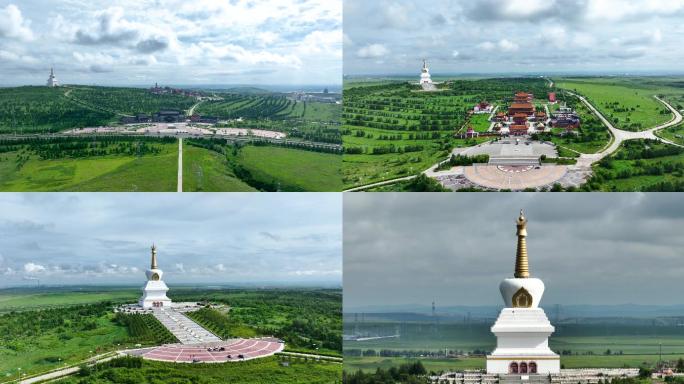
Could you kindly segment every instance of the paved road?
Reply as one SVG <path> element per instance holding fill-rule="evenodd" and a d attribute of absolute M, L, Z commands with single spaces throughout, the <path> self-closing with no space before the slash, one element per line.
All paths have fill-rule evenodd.
<path fill-rule="evenodd" d="M 302 357 L 304 357 L 325 360 L 342 363 L 343 362 L 343 358 L 324 355 L 321 355 L 305 353 L 293 352 L 283 351 L 278 354 L 289 356 Z"/>
<path fill-rule="evenodd" d="M 365 190 L 380 186 L 392 184 L 402 181 L 410 180 L 416 177 L 417 176 L 414 175 L 410 176 L 383 181 L 374 183 L 345 190 L 342 192 L 356 192 Z"/>
<path fill-rule="evenodd" d="M 177 192 L 183 192 L 182 188 L 183 184 L 183 158 L 182 145 L 183 139 L 179 137 L 178 158 L 178 169 L 177 188 Z"/>
<path fill-rule="evenodd" d="M 187 116 L 191 116 L 193 115 L 196 108 L 198 106 L 205 101 L 203 99 L 195 104 L 188 110 L 186 114 Z"/>
<path fill-rule="evenodd" d="M 598 153 L 592 154 L 582 154 L 578 159 L 577 166 L 590 166 L 616 151 L 624 141 L 628 140 L 645 139 L 657 139 L 672 145 L 683 147 L 683 146 L 656 136 L 655 132 L 681 123 L 684 119 L 680 113 L 668 103 L 656 96 L 654 96 L 657 100 L 664 104 L 673 114 L 673 118 L 668 122 L 643 131 L 634 132 L 622 130 L 617 128 L 584 97 L 568 91 L 571 94 L 579 98 L 608 128 L 614 139 L 608 146 Z"/>
<path fill-rule="evenodd" d="M 71 367 L 53 371 L 42 375 L 36 376 L 22 380 L 18 383 L 23 384 L 30 384 L 42 382 L 48 380 L 52 380 L 63 377 L 71 375 L 78 372 L 81 368 L 78 366 L 73 366 Z M 92 364 L 102 363 L 113 359 L 119 356 L 118 351 L 114 356 L 109 352 L 83 361 L 83 363 Z"/>

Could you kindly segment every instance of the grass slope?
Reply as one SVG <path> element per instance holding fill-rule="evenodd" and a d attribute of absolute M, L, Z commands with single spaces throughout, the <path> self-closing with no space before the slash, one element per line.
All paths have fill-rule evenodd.
<path fill-rule="evenodd" d="M 186 384 L 212 384 L 216 383 L 253 384 L 291 383 L 314 384 L 323 384 L 341 382 L 342 368 L 341 364 L 318 362 L 291 361 L 288 367 L 281 366 L 278 357 L 267 358 L 235 363 L 211 364 L 178 364 L 149 361 L 143 361 L 142 368 L 108 368 L 101 371 L 97 371 L 82 379 L 77 376 L 59 382 L 67 384 L 87 383 L 92 384 L 125 383 L 150 384 L 163 383 Z"/>
<path fill-rule="evenodd" d="M 656 100 L 653 96 L 659 93 L 660 89 L 653 87 L 649 87 L 641 83 L 624 79 L 594 78 L 561 79 L 556 83 L 557 87 L 576 91 L 585 96 L 607 119 L 611 120 L 617 128 L 634 131 L 647 129 L 669 121 L 673 117 L 664 105 Z"/>
<path fill-rule="evenodd" d="M 279 183 L 281 191 L 342 191 L 342 185 L 340 171 L 343 156 L 332 154 L 306 151 L 296 149 L 268 146 L 247 146 L 242 148 L 234 160 L 251 172 L 253 178 L 269 183 Z"/>
<path fill-rule="evenodd" d="M 190 145 L 184 144 L 183 149 L 183 191 L 188 192 L 216 192 L 221 191 L 225 192 L 252 191 L 256 190 L 236 177 L 231 170 L 225 156 L 219 153 Z"/>
<path fill-rule="evenodd" d="M 165 191 L 175 191 L 177 178 L 177 144 L 158 144 L 163 149 L 160 154 L 140 156 L 112 155 L 80 159 L 68 158 L 49 160 L 41 160 L 33 156 L 18 170 L 16 165 L 19 152 L 0 153 L 0 191 Z"/>

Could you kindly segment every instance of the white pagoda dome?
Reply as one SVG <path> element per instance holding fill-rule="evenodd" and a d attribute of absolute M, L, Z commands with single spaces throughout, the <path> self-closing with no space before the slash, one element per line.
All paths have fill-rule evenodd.
<path fill-rule="evenodd" d="M 507 278 L 501 282 L 500 289 L 505 305 L 491 330 L 497 338 L 497 347 L 487 358 L 487 372 L 495 374 L 527 375 L 534 374 L 555 374 L 560 373 L 560 358 L 548 347 L 548 337 L 555 331 L 539 304 L 544 292 L 544 283 L 539 279 L 530 277 L 526 244 L 527 230 L 527 220 L 521 211 L 516 223 L 518 240 L 514 278 Z"/>
<path fill-rule="evenodd" d="M 156 247 L 152 244 L 151 251 L 151 265 L 150 269 L 146 270 L 146 275 L 148 280 L 143 288 L 143 295 L 139 301 L 139 305 L 144 308 L 158 308 L 171 307 L 171 300 L 167 297 L 166 293 L 169 289 L 162 279 L 163 275 L 163 271 L 157 267 Z"/>
<path fill-rule="evenodd" d="M 56 77 L 55 77 L 53 68 L 51 68 L 51 71 L 49 77 L 47 81 L 47 86 L 50 87 L 55 87 L 59 86 L 59 83 Z"/>

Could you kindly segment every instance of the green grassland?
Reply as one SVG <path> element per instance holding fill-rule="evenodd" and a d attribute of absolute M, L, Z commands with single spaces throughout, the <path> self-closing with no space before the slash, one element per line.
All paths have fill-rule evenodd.
<path fill-rule="evenodd" d="M 484 370 L 486 366 L 486 359 L 480 356 L 478 357 L 448 358 L 430 358 L 426 357 L 420 358 L 382 357 L 345 357 L 344 364 L 344 370 L 350 372 L 361 370 L 368 372 L 372 372 L 379 368 L 387 369 L 393 367 L 397 367 L 410 361 L 420 360 L 428 372 L 435 372 L 469 370 Z M 596 368 L 653 367 L 659 362 L 659 356 L 655 354 L 648 355 L 619 355 L 561 356 L 561 364 L 564 369 L 581 368 Z M 663 355 L 663 360 L 674 361 L 684 357 L 684 353 L 674 354 Z"/>
<path fill-rule="evenodd" d="M 178 155 L 178 145 L 175 140 L 170 143 L 160 142 L 149 145 L 156 151 L 139 155 L 127 153 L 112 153 L 117 144 L 107 143 L 106 154 L 98 153 L 90 153 L 74 155 L 68 151 L 55 158 L 43 158 L 31 147 L 22 145 L 14 150 L 0 153 L 0 190 L 5 191 L 176 191 Z M 92 145 L 99 145 L 97 141 Z"/>
<path fill-rule="evenodd" d="M 255 189 L 236 177 L 229 166 L 228 162 L 223 154 L 185 144 L 183 150 L 183 191 L 190 192 L 206 192 L 229 191 L 237 192 L 242 191 L 255 191 Z"/>
<path fill-rule="evenodd" d="M 0 88 L 0 133 L 16 133 L 56 132 L 60 130 L 78 127 L 97 126 L 106 124 L 115 119 L 115 114 L 89 108 L 74 102 L 64 96 L 65 90 L 61 88 L 31 87 Z"/>
<path fill-rule="evenodd" d="M 420 358 L 427 369 L 434 371 L 468 369 L 483 369 L 485 365 L 484 355 L 495 347 L 496 341 L 490 330 L 490 324 L 429 324 L 424 323 L 404 323 L 400 325 L 401 338 L 367 341 L 345 342 L 345 370 L 354 371 L 358 369 L 371 371 L 378 367 L 387 368 L 404 363 L 409 359 Z M 632 325 L 616 324 L 562 324 L 556 324 L 556 331 L 549 340 L 551 349 L 561 354 L 561 363 L 567 368 L 610 367 L 626 367 L 653 366 L 658 360 L 661 347 L 664 360 L 676 360 L 684 356 L 684 330 L 675 326 Z M 363 330 L 390 330 L 397 326 L 387 322 L 377 323 L 367 322 L 362 325 Z M 445 358 L 443 353 L 445 348 L 462 356 L 469 353 L 472 357 Z M 352 330 L 353 324 L 347 324 L 348 332 Z M 378 355 L 383 351 L 384 355 Z"/>
<path fill-rule="evenodd" d="M 670 111 L 652 96 L 660 94 L 681 91 L 662 85 L 655 85 L 639 79 L 625 78 L 568 78 L 557 80 L 556 87 L 577 92 L 584 96 L 608 119 L 618 128 L 633 131 L 638 131 L 650 128 L 669 121 L 672 117 Z"/>
<path fill-rule="evenodd" d="M 90 356 L 115 349 L 129 341 L 126 328 L 115 322 L 111 306 L 105 303 L 30 311 L 0 315 L 0 382 L 16 378 L 22 373 L 27 374 L 41 372 L 78 362 Z"/>
<path fill-rule="evenodd" d="M 93 109 L 102 108 L 117 113 L 131 115 L 142 113 L 150 115 L 162 109 L 173 109 L 183 111 L 188 109 L 197 102 L 195 98 L 183 95 L 163 94 L 152 94 L 148 89 L 142 88 L 100 87 L 96 87 L 70 86 L 68 96 L 78 103 L 95 108 Z"/>
<path fill-rule="evenodd" d="M 69 384 L 97 384 L 120 383 L 152 384 L 161 383 L 188 384 L 205 384 L 224 383 L 228 382 L 238 384 L 262 384 L 281 383 L 324 384 L 341 382 L 342 370 L 341 364 L 298 359 L 288 359 L 289 366 L 281 366 L 281 357 L 270 357 L 261 359 L 235 363 L 211 364 L 177 364 L 148 361 L 142 361 L 141 367 L 132 368 L 124 367 L 107 367 L 97 368 L 85 375 L 72 377 L 59 382 Z"/>
<path fill-rule="evenodd" d="M 112 138 L 104 139 L 82 138 L 62 138 L 50 140 L 0 141 L 0 191 L 175 191 L 177 187 L 178 141 L 173 138 L 156 139 L 152 138 Z M 284 147 L 265 145 L 246 145 L 236 152 L 228 151 L 224 140 L 220 145 L 207 140 L 184 140 L 183 191 L 253 191 L 257 190 L 276 191 L 341 191 L 340 167 L 342 155 Z"/>
<path fill-rule="evenodd" d="M 77 291 L 57 292 L 57 289 L 24 291 L 20 290 L 8 290 L 0 291 L 0 314 L 8 312 L 29 310 L 39 308 L 61 307 L 75 305 L 90 304 L 104 301 L 123 302 L 131 302 L 136 300 L 139 296 L 139 291 L 130 289 L 111 289 L 105 290 L 92 288 Z"/>
<path fill-rule="evenodd" d="M 0 383 L 15 379 L 21 374 L 34 374 L 77 363 L 88 357 L 114 350 L 173 342 L 175 338 L 151 315 L 115 315 L 112 310 L 115 305 L 136 301 L 140 290 L 127 288 L 64 288 L 49 289 L 20 289 L 0 290 Z M 341 355 L 341 316 L 342 290 L 320 289 L 217 289 L 184 288 L 180 287 L 169 292 L 173 301 L 210 301 L 230 306 L 230 312 L 213 311 L 214 315 L 199 315 L 204 323 L 215 327 L 220 333 L 227 329 L 237 336 L 274 335 L 286 340 L 288 349 L 336 355 Z M 289 369 L 278 364 L 279 358 L 269 358 L 234 364 L 191 365 L 144 362 L 142 369 L 134 370 L 151 380 L 157 373 L 165 377 L 177 377 L 190 380 L 231 377 L 231 382 L 240 382 L 254 376 L 258 381 L 245 382 L 300 382 L 327 383 L 332 376 L 339 377 L 342 368 L 341 364 L 307 362 L 297 359 L 291 360 Z M 75 376 L 73 382 L 110 382 L 115 374 L 98 371 L 86 378 Z M 239 372 L 250 372 L 251 368 L 262 373 L 244 376 Z"/>
<path fill-rule="evenodd" d="M 592 167 L 594 172 L 589 182 L 582 187 L 587 190 L 602 191 L 684 191 L 684 149 L 670 145 L 649 140 L 634 140 L 623 143 L 618 151 L 611 156 L 604 159 Z"/>
<path fill-rule="evenodd" d="M 339 121 L 340 105 L 325 103 L 297 101 L 291 100 L 281 95 L 219 93 L 223 100 L 211 101 L 204 102 L 197 107 L 196 112 L 202 114 L 216 116 L 223 119 L 243 118 L 248 119 L 296 119 L 318 121 Z"/>
<path fill-rule="evenodd" d="M 239 169 L 234 168 L 236 174 L 253 186 L 262 187 L 259 189 L 289 191 L 338 191 L 342 189 L 340 174 L 342 155 L 271 146 L 246 146 L 235 152 L 229 152 L 230 159 Z"/>
<path fill-rule="evenodd" d="M 679 144 L 684 146 L 684 124 L 679 124 L 679 125 L 671 127 L 658 131 L 656 135 L 663 138 Z"/>
<path fill-rule="evenodd" d="M 544 97 L 548 91 L 547 82 L 542 79 L 512 79 L 453 80 L 443 85 L 439 92 L 421 92 L 417 86 L 401 82 L 353 83 L 359 86 L 345 85 L 342 134 L 345 151 L 343 163 L 343 181 L 346 188 L 415 174 L 442 160 L 446 159 L 453 148 L 466 145 L 470 146 L 488 139 L 483 138 L 467 141 L 455 138 L 455 134 L 471 123 L 479 131 L 486 129 L 486 115 L 469 116 L 468 111 L 481 100 L 505 106 L 511 101 L 515 92 L 523 90 Z"/>

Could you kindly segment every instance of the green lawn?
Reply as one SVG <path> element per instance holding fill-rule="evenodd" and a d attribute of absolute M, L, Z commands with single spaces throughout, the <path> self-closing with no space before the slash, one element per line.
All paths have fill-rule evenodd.
<path fill-rule="evenodd" d="M 661 137 L 684 146 L 684 123 L 676 126 L 667 128 L 659 131 L 656 134 Z"/>
<path fill-rule="evenodd" d="M 66 158 L 42 160 L 31 153 L 30 159 L 17 169 L 18 152 L 0 153 L 0 191 L 156 191 L 175 191 L 177 179 L 177 143 L 171 144 L 158 143 L 157 145 L 163 150 L 158 154 L 149 154 L 141 156 L 111 155 L 82 158 Z"/>
<path fill-rule="evenodd" d="M 106 368 L 94 372 L 85 378 L 88 383 L 96 384 L 119 383 L 153 384 L 162 383 L 187 384 L 205 384 L 224 383 L 247 384 L 270 384 L 274 383 L 285 384 L 295 383 L 310 384 L 327 384 L 341 382 L 342 370 L 342 365 L 337 363 L 317 362 L 298 360 L 289 360 L 289 367 L 281 366 L 279 357 L 266 358 L 235 363 L 209 364 L 178 364 L 149 361 L 143 361 L 142 368 Z M 83 383 L 83 377 L 76 376 L 59 382 L 67 384 Z"/>
<path fill-rule="evenodd" d="M 242 181 L 234 175 L 224 155 L 216 152 L 183 143 L 183 191 L 190 192 L 222 192 L 255 191 L 255 189 Z"/>
<path fill-rule="evenodd" d="M 556 87 L 578 92 L 584 96 L 608 119 L 618 128 L 633 131 L 644 130 L 672 120 L 672 115 L 664 105 L 656 100 L 653 96 L 661 92 L 662 88 L 648 86 L 640 82 L 627 79 L 597 78 L 574 78 L 558 80 Z"/>
<path fill-rule="evenodd" d="M 471 116 L 469 123 L 473 128 L 477 132 L 486 132 L 491 124 L 488 119 L 490 114 L 476 114 Z"/>
<path fill-rule="evenodd" d="M 340 173 L 342 159 L 341 155 L 270 146 L 246 146 L 241 149 L 238 155 L 233 157 L 235 161 L 251 173 L 253 179 L 272 185 L 278 185 L 281 191 L 328 191 L 333 192 L 342 190 L 342 183 Z"/>
<path fill-rule="evenodd" d="M 136 301 L 139 296 L 139 290 L 123 289 L 116 289 L 106 290 L 97 290 L 78 292 L 30 292 L 32 293 L 9 291 L 0 291 L 0 314 L 12 311 L 20 311 L 41 308 L 89 304 L 105 301 Z"/>

